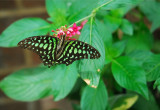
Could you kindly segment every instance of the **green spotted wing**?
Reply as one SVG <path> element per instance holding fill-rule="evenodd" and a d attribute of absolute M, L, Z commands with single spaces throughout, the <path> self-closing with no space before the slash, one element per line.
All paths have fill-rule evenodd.
<path fill-rule="evenodd" d="M 30 37 L 23 40 L 18 43 L 18 46 L 25 49 L 28 49 L 38 54 L 43 62 L 45 64 L 43 65 L 48 65 L 49 67 L 55 64 L 56 50 L 58 42 L 59 44 L 59 39 L 55 37 L 47 36 L 32 36 L 34 37 Z"/>
<path fill-rule="evenodd" d="M 75 40 L 67 40 L 65 43 L 65 44 L 62 54 L 56 61 L 60 64 L 63 63 L 61 64 L 65 64 L 67 65 L 72 64 L 75 60 L 86 59 L 90 58 L 91 59 L 96 59 L 100 57 L 100 54 L 97 49 L 96 49 L 92 46 L 88 44 L 81 41 Z"/>
<path fill-rule="evenodd" d="M 59 39 L 55 37 L 51 36 L 33 36 L 35 37 L 30 37 L 23 40 L 18 43 L 18 46 L 24 48 L 24 49 L 28 49 L 38 54 L 43 62 L 43 63 L 49 67 L 55 64 L 64 64 L 68 65 L 73 63 L 74 61 L 82 59 L 86 59 L 90 58 L 91 59 L 95 59 L 100 57 L 100 54 L 95 48 L 88 44 L 77 40 L 65 40 L 65 36 L 63 36 L 63 39 Z"/>

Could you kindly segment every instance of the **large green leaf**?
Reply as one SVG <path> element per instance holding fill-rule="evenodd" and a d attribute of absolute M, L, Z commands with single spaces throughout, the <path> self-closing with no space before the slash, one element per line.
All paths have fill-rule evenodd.
<path fill-rule="evenodd" d="M 100 53 L 101 55 L 102 56 L 98 59 L 85 59 L 80 61 L 79 66 L 79 72 L 81 76 L 87 83 L 88 84 L 93 87 L 97 87 L 97 86 L 99 82 L 100 74 L 102 71 L 102 69 L 104 66 L 105 55 L 104 46 L 102 39 L 99 33 L 98 34 L 98 29 L 94 21 L 93 20 L 92 18 L 84 27 L 81 34 L 80 39 L 80 40 L 89 44 L 96 48 Z"/>
<path fill-rule="evenodd" d="M 153 81 L 159 78 L 160 76 L 160 54 L 156 55 L 152 55 L 145 60 L 143 64 L 143 68 L 144 68 L 146 72 L 146 76 L 148 81 Z"/>
<path fill-rule="evenodd" d="M 16 100 L 25 101 L 32 101 L 37 100 L 46 96 L 50 94 L 51 90 L 52 81 L 53 77 L 53 70 L 44 68 L 45 67 L 38 67 L 40 68 L 26 69 L 20 70 L 10 75 L 3 79 L 0 83 L 0 87 L 5 94 L 10 97 Z"/>
<path fill-rule="evenodd" d="M 112 63 L 112 69 L 113 75 L 118 84 L 123 87 L 130 90 L 135 91 L 142 95 L 146 98 L 148 99 L 148 89 L 147 89 L 145 73 L 144 71 L 136 61 L 128 57 L 120 57 L 120 58 L 113 60 L 112 61 L 113 65 Z"/>
<path fill-rule="evenodd" d="M 3 80 L 0 83 L 0 87 L 4 92 L 6 95 L 16 100 L 27 101 L 32 101 L 40 99 L 50 94 L 53 94 L 55 100 L 59 100 L 67 96 L 72 89 L 75 83 L 78 76 L 77 71 L 76 64 L 73 64 L 68 66 L 64 65 L 61 65 L 55 66 L 50 69 L 45 67 L 41 67 L 30 69 L 24 69 L 16 72 L 8 76 Z"/>
<path fill-rule="evenodd" d="M 71 90 L 73 87 L 77 79 L 78 75 L 76 64 L 76 62 L 74 62 L 74 63 L 68 66 L 64 65 L 60 66 L 58 66 L 52 71 L 56 74 L 53 75 L 52 88 L 53 93 L 54 97 L 54 101 L 55 99 L 56 101 L 62 99 L 67 95 L 68 95 Z"/>
<path fill-rule="evenodd" d="M 105 86 L 103 82 L 104 81 L 100 81 L 100 82 L 97 88 L 95 89 L 96 88 L 92 88 L 88 86 L 85 88 L 82 94 L 81 102 L 81 106 L 82 110 L 105 110 L 106 106 L 107 106 L 108 98 L 107 91 Z"/>
<path fill-rule="evenodd" d="M 54 25 L 58 26 L 56 27 L 59 28 L 59 26 L 67 24 L 66 18 L 67 16 L 67 7 L 68 9 L 67 5 L 67 1 L 65 0 L 46 0 L 46 7 L 47 11 L 51 18 L 50 19 L 53 23 L 54 21 Z"/>
<path fill-rule="evenodd" d="M 132 105 L 133 107 L 133 104 L 137 101 L 138 97 L 138 95 L 134 94 L 122 94 L 120 95 L 116 95 L 109 98 L 109 103 L 112 110 L 128 110 Z"/>
<path fill-rule="evenodd" d="M 47 22 L 42 19 L 38 18 L 26 18 L 19 20 L 10 25 L 7 29 L 4 30 L 0 36 L 0 46 L 3 47 L 13 47 L 17 46 L 17 43 L 21 40 L 28 37 L 41 35 L 45 35 L 50 31 L 52 26 Z"/>
<path fill-rule="evenodd" d="M 160 8 L 160 2 L 158 2 L 155 0 L 143 0 L 145 1 L 141 3 L 140 6 L 139 5 L 141 11 L 146 15 L 148 19 L 152 22 L 151 31 L 152 32 L 156 29 L 160 27 L 160 21 L 159 23 L 160 17 L 160 10 L 159 12 Z"/>

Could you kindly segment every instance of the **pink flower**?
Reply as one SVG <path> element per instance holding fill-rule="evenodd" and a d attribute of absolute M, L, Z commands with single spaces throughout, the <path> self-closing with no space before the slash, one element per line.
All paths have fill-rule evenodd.
<path fill-rule="evenodd" d="M 65 32 L 61 29 L 59 29 L 58 32 L 57 36 L 59 39 L 61 35 L 65 35 Z"/>
<path fill-rule="evenodd" d="M 73 36 L 71 35 L 75 35 L 75 33 L 72 28 L 68 28 L 66 34 L 67 38 L 68 36 L 71 37 Z"/>
<path fill-rule="evenodd" d="M 58 30 L 57 28 L 55 32 L 54 30 L 51 31 L 55 33 L 53 35 L 58 38 L 61 39 L 60 37 L 63 35 L 66 35 L 66 39 L 71 40 L 77 40 L 72 38 L 71 37 L 75 35 L 75 34 L 80 35 L 80 31 L 79 30 L 83 28 L 83 27 L 87 21 L 88 20 L 86 20 L 82 22 L 81 25 L 82 26 L 77 26 L 75 22 L 72 27 L 67 28 L 67 25 L 63 26 L 61 26 Z"/>
<path fill-rule="evenodd" d="M 73 25 L 73 27 L 69 27 L 73 30 L 74 33 L 80 35 L 80 31 L 79 30 L 83 28 L 81 26 L 77 26 L 75 22 Z"/>
<path fill-rule="evenodd" d="M 81 22 L 81 26 L 83 29 L 83 27 L 87 22 L 89 20 L 83 20 L 85 21 Z"/>

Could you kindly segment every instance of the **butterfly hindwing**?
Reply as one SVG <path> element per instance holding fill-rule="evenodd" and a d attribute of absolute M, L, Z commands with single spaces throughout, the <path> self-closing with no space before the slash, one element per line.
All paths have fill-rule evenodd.
<path fill-rule="evenodd" d="M 63 50 L 63 54 L 57 59 L 57 62 L 61 64 L 62 63 L 67 65 L 71 64 L 75 61 L 81 59 L 85 59 L 89 58 L 91 59 L 95 59 L 100 57 L 100 54 L 95 48 L 88 44 L 81 41 L 75 40 L 68 40 L 67 42 L 66 40 L 65 46 Z"/>
<path fill-rule="evenodd" d="M 43 62 L 45 64 L 43 65 L 48 65 L 49 67 L 55 63 L 55 55 L 56 55 L 55 53 L 59 39 L 55 37 L 47 36 L 33 36 L 35 37 L 30 37 L 23 40 L 18 43 L 18 47 L 19 46 L 25 49 L 28 49 L 38 54 Z"/>

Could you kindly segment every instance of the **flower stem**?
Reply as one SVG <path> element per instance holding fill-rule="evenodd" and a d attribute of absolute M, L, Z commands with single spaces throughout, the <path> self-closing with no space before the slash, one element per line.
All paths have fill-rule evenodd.
<path fill-rule="evenodd" d="M 76 24 L 85 20 L 93 16 L 92 13 L 91 14 L 75 22 Z M 72 24 L 70 25 L 68 26 L 70 27 L 74 25 Z"/>
<path fill-rule="evenodd" d="M 111 0 L 101 5 L 95 9 L 96 11 L 100 9 L 102 7 L 112 2 L 113 1 L 115 0 Z"/>

